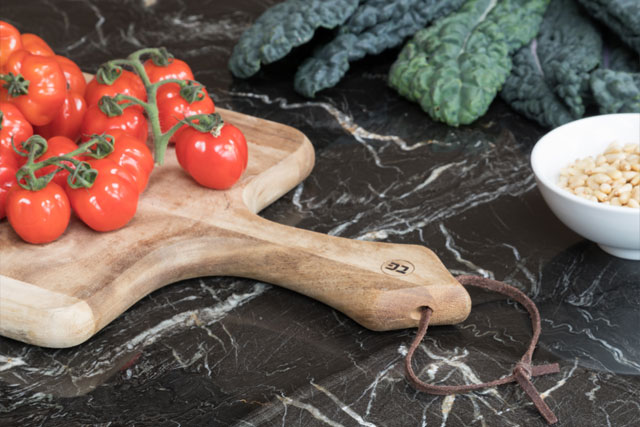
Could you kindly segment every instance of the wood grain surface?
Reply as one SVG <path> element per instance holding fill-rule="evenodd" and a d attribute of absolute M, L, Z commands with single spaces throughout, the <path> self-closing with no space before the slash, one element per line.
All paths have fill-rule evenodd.
<path fill-rule="evenodd" d="M 74 217 L 62 238 L 47 245 L 30 245 L 21 241 L 6 221 L 0 222 L 0 334 L 21 341 L 47 347 L 68 347 L 82 343 L 146 295 L 163 286 L 187 278 L 215 275 L 227 275 L 251 278 L 277 284 L 319 300 L 343 312 L 365 327 L 375 330 L 388 330 L 417 326 L 420 306 L 428 305 L 434 309 L 432 324 L 453 324 L 465 320 L 470 310 L 470 300 L 466 291 L 449 273 L 437 257 L 425 247 L 348 240 L 277 224 L 259 217 L 257 213 L 301 182 L 310 172 L 314 163 L 313 147 L 303 133 L 290 127 L 219 108 L 221 116 L 244 131 L 249 143 L 249 164 L 241 180 L 229 191 L 217 191 L 198 186 L 178 165 L 172 148 L 168 151 L 165 165 L 156 167 L 133 220 L 123 229 L 107 233 L 95 233 Z"/>

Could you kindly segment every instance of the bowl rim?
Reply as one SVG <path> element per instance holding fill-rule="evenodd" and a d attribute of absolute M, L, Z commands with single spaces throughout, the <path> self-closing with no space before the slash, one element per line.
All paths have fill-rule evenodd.
<path fill-rule="evenodd" d="M 631 216 L 640 215 L 640 209 L 636 209 L 619 206 L 606 205 L 598 202 L 590 201 L 573 194 L 567 190 L 562 188 L 556 183 L 547 178 L 539 169 L 538 165 L 543 143 L 564 127 L 573 126 L 579 126 L 585 122 L 596 120 L 605 120 L 611 117 L 622 117 L 637 118 L 640 127 L 640 113 L 617 113 L 615 114 L 598 115 L 575 120 L 553 129 L 545 134 L 537 141 L 532 150 L 530 160 L 532 169 L 537 180 L 547 188 L 558 195 L 569 200 L 589 208 L 599 209 L 619 214 Z"/>

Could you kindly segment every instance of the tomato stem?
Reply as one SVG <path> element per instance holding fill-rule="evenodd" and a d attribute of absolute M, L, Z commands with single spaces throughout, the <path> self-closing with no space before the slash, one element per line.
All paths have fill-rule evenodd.
<path fill-rule="evenodd" d="M 171 136 L 181 127 L 187 124 L 194 126 L 195 122 L 207 121 L 207 115 L 194 115 L 183 121 L 179 122 L 166 132 L 162 133 L 159 118 L 159 112 L 157 102 L 157 92 L 159 87 L 165 84 L 176 83 L 180 85 L 180 95 L 190 103 L 200 100 L 204 97 L 203 85 L 195 81 L 176 79 L 167 79 L 152 83 L 149 78 L 144 67 L 141 57 L 145 55 L 150 55 L 152 60 L 156 65 L 167 66 L 173 56 L 163 47 L 160 48 L 146 48 L 133 52 L 125 59 L 114 59 L 107 62 L 102 66 L 106 69 L 119 68 L 125 66 L 131 68 L 140 78 L 147 92 L 147 102 L 121 93 L 112 98 L 117 102 L 122 101 L 130 101 L 119 105 L 120 109 L 127 108 L 135 104 L 143 107 L 145 111 L 150 124 L 154 147 L 154 159 L 157 165 L 163 165 L 165 155 Z M 105 114 L 110 114 L 104 109 Z"/>
<path fill-rule="evenodd" d="M 63 155 L 49 158 L 38 163 L 35 159 L 47 151 L 47 141 L 39 135 L 35 135 L 23 142 L 22 147 L 29 151 L 26 153 L 13 148 L 19 155 L 27 157 L 27 161 L 16 173 L 17 182 L 22 188 L 33 191 L 41 190 L 50 182 L 59 171 L 64 170 L 69 171 L 68 183 L 72 188 L 91 187 L 97 176 L 97 171 L 91 168 L 87 162 L 73 158 L 83 154 L 93 158 L 103 158 L 112 152 L 114 148 L 113 136 L 104 134 L 100 135 L 92 135 L 90 140 L 82 144 L 75 150 Z M 41 177 L 35 175 L 36 171 L 52 165 L 56 166 L 55 170 Z"/>

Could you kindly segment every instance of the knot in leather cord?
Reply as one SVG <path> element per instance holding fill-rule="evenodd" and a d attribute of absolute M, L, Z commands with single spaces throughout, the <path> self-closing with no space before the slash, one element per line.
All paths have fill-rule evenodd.
<path fill-rule="evenodd" d="M 532 367 L 530 363 L 518 362 L 514 368 L 513 371 L 513 375 L 521 375 L 529 379 L 532 377 Z"/>
<path fill-rule="evenodd" d="M 539 313 L 533 301 L 519 290 L 502 282 L 477 276 L 462 275 L 456 278 L 461 284 L 479 287 L 504 294 L 521 304 L 528 310 L 532 323 L 533 335 L 526 352 L 514 368 L 511 375 L 492 381 L 484 383 L 455 386 L 438 386 L 425 383 L 416 376 L 412 366 L 412 357 L 426 334 L 428 326 L 433 310 L 429 307 L 423 307 L 422 313 L 416 336 L 409 349 L 405 361 L 406 377 L 413 387 L 419 390 L 430 394 L 443 395 L 461 393 L 492 387 L 516 381 L 529 397 L 548 424 L 557 424 L 557 418 L 542 398 L 540 394 L 531 381 L 531 377 L 560 372 L 558 363 L 533 366 L 531 362 L 533 353 L 540 335 L 541 326 Z"/>

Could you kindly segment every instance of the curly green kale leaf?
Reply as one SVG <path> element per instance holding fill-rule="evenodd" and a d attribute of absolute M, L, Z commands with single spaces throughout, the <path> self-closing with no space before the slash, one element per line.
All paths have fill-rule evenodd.
<path fill-rule="evenodd" d="M 459 11 L 437 21 L 431 26 L 416 33 L 403 49 L 390 71 L 389 82 L 400 94 L 418 103 L 432 118 L 454 126 L 471 123 L 484 114 L 512 69 L 511 54 L 535 36 L 549 0 L 468 0 Z"/>
<path fill-rule="evenodd" d="M 403 40 L 425 26 L 430 22 L 448 14 L 459 7 L 464 0 L 366 0 L 340 29 L 336 38 L 316 51 L 311 58 L 307 59 L 297 71 L 294 84 L 297 91 L 308 97 L 312 97 L 320 90 L 335 86 L 349 69 L 349 63 L 362 58 L 367 55 L 377 54 L 387 49 L 399 45 Z"/>
<path fill-rule="evenodd" d="M 501 92 L 501 97 L 517 111 L 545 126 L 555 127 L 583 116 L 585 112 L 585 96 L 589 91 L 590 72 L 599 65 L 602 48 L 602 40 L 600 34 L 590 20 L 578 7 L 574 0 L 554 0 L 545 13 L 537 38 L 527 47 L 522 48 L 514 57 L 513 71 L 507 79 Z"/>
<path fill-rule="evenodd" d="M 621 43 L 616 39 L 606 40 L 602 51 L 600 68 L 591 73 L 590 80 L 591 99 L 597 106 L 601 114 L 632 112 L 640 112 L 640 56 L 632 50 Z"/>
<path fill-rule="evenodd" d="M 640 73 L 631 73 L 606 69 L 601 69 L 593 72 L 591 76 L 591 88 L 595 99 L 601 114 L 632 112 L 640 112 Z"/>
<path fill-rule="evenodd" d="M 261 64 L 271 63 L 284 57 L 296 46 L 302 45 L 311 39 L 316 29 L 320 27 L 331 29 L 343 24 L 355 10 L 360 0 L 287 0 L 268 9 L 257 19 L 253 26 L 245 31 L 234 48 L 229 64 L 230 71 L 237 77 L 247 78 L 259 71 Z"/>
<path fill-rule="evenodd" d="M 605 24 L 624 41 L 638 53 L 640 53 L 640 1 L 636 0 L 578 0 L 584 6 L 588 13 Z"/>

